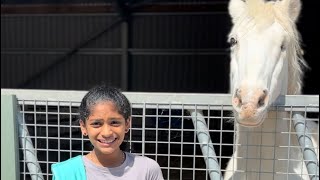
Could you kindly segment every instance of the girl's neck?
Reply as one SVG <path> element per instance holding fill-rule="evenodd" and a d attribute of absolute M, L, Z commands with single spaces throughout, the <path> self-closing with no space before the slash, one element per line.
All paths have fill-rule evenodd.
<path fill-rule="evenodd" d="M 117 167 L 124 163 L 125 159 L 125 153 L 121 150 L 120 149 L 110 154 L 104 154 L 94 149 L 94 150 L 91 151 L 87 156 L 92 162 L 99 166 L 108 167 L 110 168 Z"/>

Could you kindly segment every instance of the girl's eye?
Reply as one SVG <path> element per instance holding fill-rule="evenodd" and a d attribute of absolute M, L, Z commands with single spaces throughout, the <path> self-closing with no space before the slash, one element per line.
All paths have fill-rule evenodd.
<path fill-rule="evenodd" d="M 95 127 L 97 127 L 101 126 L 101 122 L 92 122 L 91 125 Z"/>
<path fill-rule="evenodd" d="M 121 122 L 116 120 L 112 120 L 114 121 L 111 121 L 111 125 L 113 125 L 117 126 L 121 124 Z"/>

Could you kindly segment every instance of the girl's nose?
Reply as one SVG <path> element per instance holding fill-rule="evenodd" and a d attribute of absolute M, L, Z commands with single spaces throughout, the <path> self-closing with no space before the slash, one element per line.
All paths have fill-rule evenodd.
<path fill-rule="evenodd" d="M 111 136 L 113 132 L 112 133 L 112 128 L 108 125 L 104 125 L 102 129 L 102 133 L 101 131 L 102 136 L 107 137 Z"/>

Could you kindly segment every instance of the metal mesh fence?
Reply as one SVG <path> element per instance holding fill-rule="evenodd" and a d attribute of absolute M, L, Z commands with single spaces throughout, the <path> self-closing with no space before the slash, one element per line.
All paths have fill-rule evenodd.
<path fill-rule="evenodd" d="M 217 160 L 223 174 L 236 145 L 234 142 L 235 133 L 231 108 L 229 101 L 230 95 L 206 94 L 165 94 L 147 93 L 143 94 L 135 93 L 126 93 L 132 103 L 132 114 L 131 129 L 126 138 L 126 146 L 129 152 L 140 155 L 149 157 L 156 160 L 159 164 L 161 168 L 165 179 L 175 180 L 176 179 L 210 179 L 208 175 L 208 170 L 205 160 L 212 156 L 211 154 L 202 154 L 199 142 L 197 136 L 197 131 L 190 112 L 200 110 L 202 111 L 203 117 L 208 127 Z M 17 96 L 22 118 L 20 126 L 27 128 L 29 134 L 19 135 L 20 139 L 30 138 L 34 148 L 30 148 L 20 143 L 20 172 L 21 179 L 30 179 L 33 174 L 29 172 L 29 163 L 35 163 L 25 159 L 28 151 L 34 151 L 41 169 L 38 173 L 43 175 L 44 179 L 51 179 L 52 176 L 50 168 L 52 163 L 63 161 L 80 154 L 87 154 L 92 148 L 88 139 L 82 136 L 79 126 L 78 119 L 78 108 L 83 92 L 75 93 L 76 98 L 69 98 L 67 93 L 62 91 L 50 96 L 53 98 L 42 97 L 40 93 L 34 92 L 36 100 L 28 97 L 19 95 Z M 290 115 L 294 112 L 301 112 L 305 116 L 307 121 L 319 121 L 318 100 L 313 97 L 301 96 L 295 97 L 287 97 L 284 105 L 271 106 L 271 110 L 279 112 L 287 111 Z M 290 142 L 283 147 L 291 147 Z M 294 134 L 294 132 L 283 132 L 281 133 Z M 315 147 L 316 151 L 319 152 L 319 147 Z M 289 162 L 289 158 L 282 160 Z M 290 118 L 281 120 L 292 120 Z M 296 160 L 303 162 L 300 158 Z M 276 172 L 279 173 L 289 173 L 287 172 Z M 61 97 L 56 97 L 58 93 Z M 318 132 L 315 136 L 319 137 Z M 74 92 L 70 93 L 74 96 Z M 300 147 L 292 147 L 292 149 Z"/>

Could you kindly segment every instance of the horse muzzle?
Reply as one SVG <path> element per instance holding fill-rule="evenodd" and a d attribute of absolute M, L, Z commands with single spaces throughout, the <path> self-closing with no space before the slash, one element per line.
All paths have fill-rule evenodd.
<path fill-rule="evenodd" d="M 263 121 L 263 117 L 265 116 L 269 100 L 268 91 L 266 90 L 262 90 L 258 89 L 249 93 L 245 93 L 249 91 L 241 89 L 237 89 L 233 97 L 232 103 L 235 113 L 235 117 L 237 122 L 242 125 L 245 126 L 255 127 L 260 125 Z"/>

